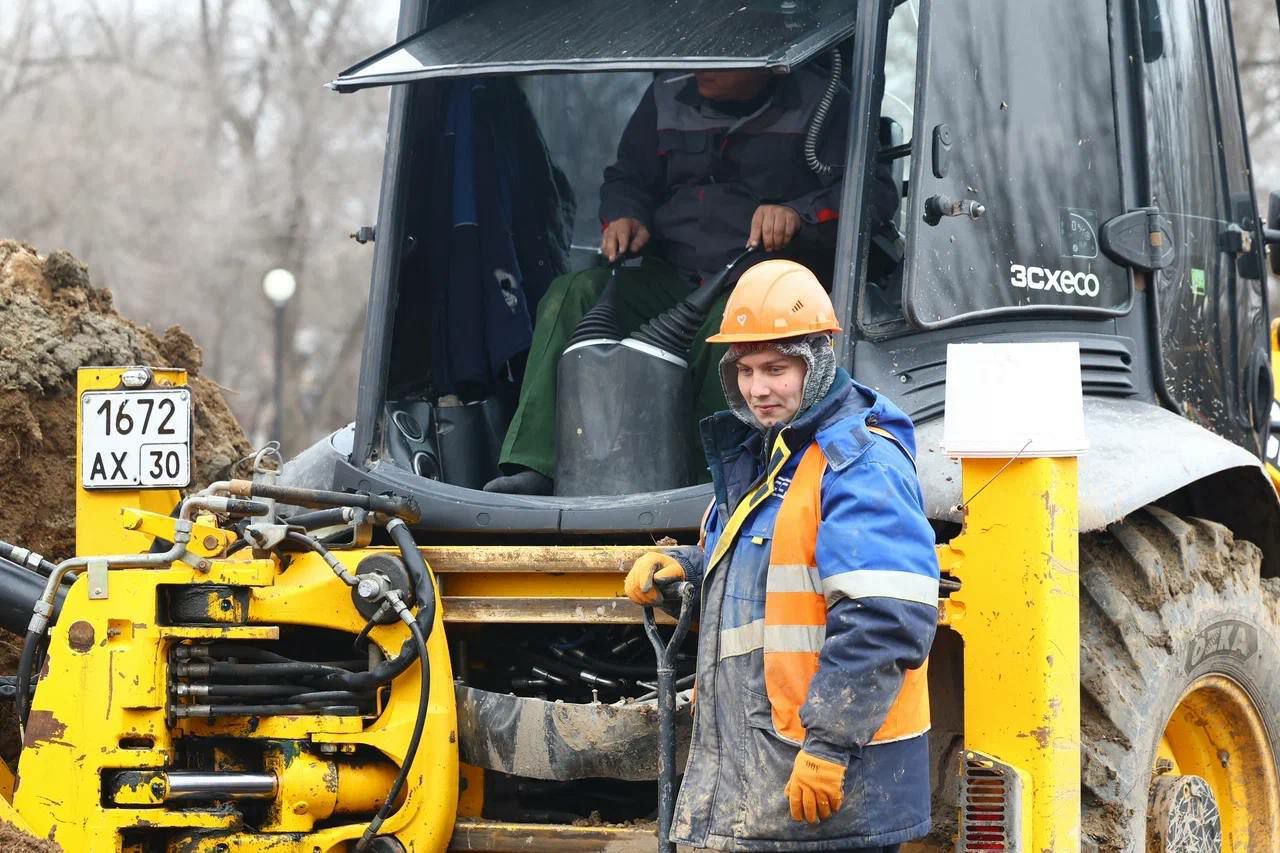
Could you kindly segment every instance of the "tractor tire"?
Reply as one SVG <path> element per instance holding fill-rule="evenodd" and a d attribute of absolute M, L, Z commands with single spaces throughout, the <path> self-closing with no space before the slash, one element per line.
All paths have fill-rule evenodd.
<path fill-rule="evenodd" d="M 1261 551 L 1221 525 L 1148 507 L 1103 532 L 1081 536 L 1081 643 L 1082 849 L 1099 853 L 1271 850 L 1277 814 L 1275 758 L 1280 748 L 1280 579 L 1260 579 Z M 1212 777 L 1238 794 L 1249 772 L 1246 801 L 1222 802 L 1200 777 Z M 1199 746 L 1199 760 L 1165 758 L 1187 737 Z"/>

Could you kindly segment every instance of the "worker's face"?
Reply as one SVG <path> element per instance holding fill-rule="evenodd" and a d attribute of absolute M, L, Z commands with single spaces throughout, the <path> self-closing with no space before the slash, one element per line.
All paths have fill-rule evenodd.
<path fill-rule="evenodd" d="M 771 72 L 764 69 L 699 71 L 694 74 L 699 96 L 712 101 L 749 101 L 761 93 L 769 81 Z"/>
<path fill-rule="evenodd" d="M 807 367 L 805 360 L 796 356 L 786 356 L 770 348 L 741 358 L 736 362 L 738 389 L 757 421 L 766 428 L 790 421 L 800 408 Z"/>

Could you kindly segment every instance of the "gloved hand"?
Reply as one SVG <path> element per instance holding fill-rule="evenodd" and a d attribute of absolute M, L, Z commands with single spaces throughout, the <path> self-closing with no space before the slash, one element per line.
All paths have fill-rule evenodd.
<path fill-rule="evenodd" d="M 643 555 L 637 560 L 629 571 L 624 582 L 624 592 L 631 601 L 642 606 L 654 606 L 662 600 L 662 594 L 655 584 L 655 579 L 659 581 L 681 581 L 686 579 L 684 568 L 677 560 L 666 554 L 654 552 Z"/>
<path fill-rule="evenodd" d="M 841 807 L 843 799 L 843 786 L 846 768 L 839 764 L 801 750 L 794 763 L 791 776 L 784 790 L 784 795 L 789 798 L 791 818 L 797 821 L 803 820 L 811 824 L 827 819 Z"/>

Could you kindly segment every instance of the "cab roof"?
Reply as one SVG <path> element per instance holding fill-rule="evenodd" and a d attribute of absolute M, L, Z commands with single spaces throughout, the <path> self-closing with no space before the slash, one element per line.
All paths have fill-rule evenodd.
<path fill-rule="evenodd" d="M 409 37 L 342 71 L 329 87 L 343 92 L 383 85 L 430 79 L 522 73 L 680 69 L 767 68 L 787 71 L 849 36 L 854 30 L 855 4 L 845 0 L 478 0 L 449 20 Z"/>

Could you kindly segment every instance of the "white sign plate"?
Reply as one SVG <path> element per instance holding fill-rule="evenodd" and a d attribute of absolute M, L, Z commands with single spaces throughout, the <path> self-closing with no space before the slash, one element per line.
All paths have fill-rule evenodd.
<path fill-rule="evenodd" d="M 943 449 L 949 456 L 989 458 L 1080 456 L 1089 446 L 1084 427 L 1079 345 L 1074 342 L 948 344 Z"/>
<path fill-rule="evenodd" d="M 184 488 L 191 480 L 191 395 L 188 389 L 86 392 L 81 396 L 82 454 L 81 484 L 87 489 Z"/>

